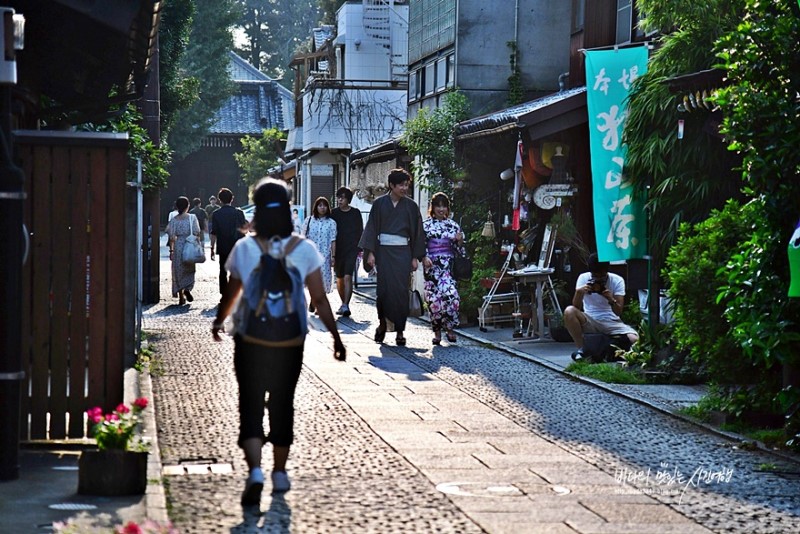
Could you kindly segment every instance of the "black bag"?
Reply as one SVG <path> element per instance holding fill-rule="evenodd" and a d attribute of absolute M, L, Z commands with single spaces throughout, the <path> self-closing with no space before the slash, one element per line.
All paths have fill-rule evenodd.
<path fill-rule="evenodd" d="M 611 362 L 616 360 L 616 353 L 617 349 L 626 350 L 630 349 L 631 344 L 626 335 L 612 336 L 600 333 L 586 333 L 584 336 L 584 345 L 583 347 L 584 357 L 591 362 Z"/>
<path fill-rule="evenodd" d="M 262 250 L 260 265 L 251 274 L 248 285 L 251 289 L 245 297 L 248 305 L 245 325 L 241 336 L 244 341 L 255 344 L 273 347 L 286 347 L 303 345 L 307 329 L 307 323 L 305 307 L 304 284 L 297 269 L 288 267 L 285 262 L 285 257 L 303 238 L 295 235 L 285 247 L 282 256 L 278 258 L 272 256 L 258 243 Z"/>
<path fill-rule="evenodd" d="M 472 277 L 473 267 L 471 259 L 465 255 L 460 255 L 457 251 L 451 262 L 451 272 L 454 279 L 461 281 L 469 281 Z"/>
<path fill-rule="evenodd" d="M 423 314 L 423 305 L 422 298 L 419 292 L 415 289 L 409 289 L 409 317 L 421 317 Z"/>

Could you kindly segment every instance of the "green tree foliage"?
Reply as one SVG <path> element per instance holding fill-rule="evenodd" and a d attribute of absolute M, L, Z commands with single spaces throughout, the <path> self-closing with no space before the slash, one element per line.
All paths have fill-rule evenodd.
<path fill-rule="evenodd" d="M 443 191 L 451 195 L 455 181 L 462 172 L 456 162 L 453 133 L 455 125 L 468 117 L 468 101 L 465 95 L 456 90 L 447 93 L 443 98 L 441 106 L 433 109 L 422 108 L 416 116 L 405 123 L 405 129 L 399 141 L 416 161 L 412 169 L 417 183 L 436 191 Z"/>
<path fill-rule="evenodd" d="M 80 126 L 79 130 L 84 131 L 128 133 L 130 142 L 128 173 L 128 181 L 136 181 L 138 169 L 138 159 L 142 159 L 143 190 L 154 190 L 166 187 L 169 174 L 167 169 L 171 161 L 171 153 L 165 145 L 156 146 L 150 138 L 147 131 L 141 126 L 142 116 L 137 110 L 133 103 L 129 103 L 124 108 L 115 118 L 104 123 L 100 124 L 87 123 Z"/>
<path fill-rule="evenodd" d="M 194 16 L 194 0 L 168 0 L 161 11 L 159 27 L 159 76 L 161 129 L 162 137 L 166 138 L 173 125 L 176 116 L 179 111 L 186 109 L 198 98 L 199 80 L 195 77 L 188 75 L 180 69 L 180 64 L 188 43 L 191 29 L 191 22 Z"/>
<path fill-rule="evenodd" d="M 244 43 L 240 44 L 238 51 L 253 65 L 270 76 L 279 80 L 283 79 L 288 65 L 296 51 L 309 39 L 312 29 L 319 24 L 321 14 L 317 0 L 234 0 L 241 10 L 236 25 L 243 29 L 246 38 Z M 283 80 L 287 88 L 291 80 Z"/>
<path fill-rule="evenodd" d="M 340 7 L 344 4 L 346 0 L 318 0 L 319 8 L 322 15 L 322 24 L 336 24 L 336 13 Z"/>
<path fill-rule="evenodd" d="M 795 370 L 800 364 L 800 353 L 797 349 L 800 338 L 800 300 L 787 298 L 790 275 L 786 251 L 788 239 L 800 214 L 797 201 L 800 196 L 800 119 L 800 60 L 796 49 L 800 36 L 800 9 L 796 2 L 788 0 L 770 2 L 746 0 L 746 13 L 736 30 L 727 34 L 719 43 L 720 56 L 728 73 L 729 85 L 718 95 L 718 104 L 726 111 L 722 129 L 731 141 L 730 148 L 743 155 L 743 175 L 746 193 L 759 208 L 759 218 L 749 235 L 744 236 L 738 252 L 724 268 L 727 276 L 727 284 L 721 288 L 719 298 L 728 303 L 724 316 L 733 326 L 732 335 L 755 364 L 767 368 L 780 365 Z M 798 427 L 800 413 L 794 411 L 788 425 Z M 792 385 L 785 383 L 786 393 Z"/>
<path fill-rule="evenodd" d="M 714 52 L 714 42 L 724 33 L 735 29 L 742 17 L 744 0 L 673 1 L 641 0 L 637 4 L 642 13 L 647 14 L 642 23 L 644 29 L 661 31 L 664 35 L 657 40 L 646 73 L 637 80 L 631 93 L 624 137 L 628 150 L 625 165 L 625 174 L 647 200 L 651 252 L 659 268 L 670 245 L 674 243 L 681 221 L 696 222 L 706 217 L 711 209 L 721 207 L 725 199 L 736 196 L 741 184 L 736 174 L 729 171 L 738 164 L 735 155 L 728 153 L 722 140 L 707 133 L 708 113 L 678 113 L 679 96 L 671 93 L 666 81 L 670 78 L 710 68 L 717 62 Z M 678 119 L 685 120 L 684 140 L 677 139 Z"/>
<path fill-rule="evenodd" d="M 196 10 L 192 23 L 190 40 L 181 64 L 182 70 L 199 81 L 199 97 L 189 108 L 179 112 L 174 125 L 167 138 L 177 158 L 183 158 L 197 149 L 213 123 L 217 112 L 226 99 L 232 94 L 235 87 L 228 76 L 229 52 L 233 50 L 232 26 L 239 17 L 233 0 L 195 0 Z"/>
<path fill-rule="evenodd" d="M 694 225 L 682 222 L 677 242 L 669 251 L 663 275 L 670 283 L 669 295 L 673 301 L 674 335 L 679 349 L 687 350 L 701 374 L 708 376 L 711 381 L 718 383 L 745 383 L 749 381 L 752 367 L 743 354 L 742 350 L 729 333 L 731 326 L 724 318 L 726 302 L 717 302 L 717 288 L 727 283 L 726 274 L 720 270 L 737 252 L 742 235 L 747 235 L 757 212 L 754 206 L 750 205 L 743 209 L 739 202 L 731 200 L 720 210 L 714 211 L 708 219 Z"/>
<path fill-rule="evenodd" d="M 242 172 L 242 178 L 244 182 L 251 186 L 256 184 L 260 179 L 268 175 L 270 169 L 278 164 L 278 157 L 281 152 L 281 148 L 286 139 L 285 134 L 274 127 L 263 132 L 261 137 L 245 136 L 242 140 L 242 151 L 233 155 Z"/>

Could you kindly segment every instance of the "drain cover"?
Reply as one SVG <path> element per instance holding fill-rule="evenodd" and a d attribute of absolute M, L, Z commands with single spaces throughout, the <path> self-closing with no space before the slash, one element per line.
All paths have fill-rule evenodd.
<path fill-rule="evenodd" d="M 524 495 L 517 487 L 509 484 L 490 484 L 475 482 L 451 482 L 449 483 L 442 483 L 436 486 L 437 490 L 443 493 L 462 496 L 489 497 L 516 497 Z"/>
<path fill-rule="evenodd" d="M 220 474 L 229 474 L 233 472 L 232 465 L 228 463 L 188 463 L 177 465 L 166 465 L 162 467 L 162 474 L 166 476 L 189 475 Z"/>

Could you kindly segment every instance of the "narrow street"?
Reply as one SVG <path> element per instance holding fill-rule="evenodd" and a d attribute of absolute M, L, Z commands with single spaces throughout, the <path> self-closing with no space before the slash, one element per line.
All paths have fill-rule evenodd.
<path fill-rule="evenodd" d="M 237 392 L 232 363 L 233 342 L 213 343 L 209 329 L 218 299 L 216 261 L 199 265 L 194 302 L 180 307 L 170 294 L 170 266 L 162 246 L 161 303 L 145 310 L 144 327 L 157 354 L 152 378 L 170 518 L 182 533 L 237 532 L 299 532 L 684 533 L 717 532 L 780 533 L 800 531 L 800 466 L 765 452 L 742 450 L 729 441 L 653 409 L 494 348 L 491 344 L 460 337 L 457 345 L 430 346 L 431 334 L 425 322 L 410 319 L 407 347 L 395 347 L 392 332 L 383 346 L 371 341 L 377 319 L 371 300 L 355 296 L 352 317 L 338 320 L 348 351 L 348 362 L 333 361 L 330 337 L 315 318 L 306 344 L 305 365 L 297 391 L 295 441 L 288 464 L 293 489 L 283 497 L 272 497 L 266 484 L 259 515 L 244 515 L 239 500 L 247 470 L 236 442 L 238 429 Z M 269 470 L 272 452 L 266 446 L 264 467 Z M 334 310 L 339 304 L 335 292 L 330 295 Z"/>

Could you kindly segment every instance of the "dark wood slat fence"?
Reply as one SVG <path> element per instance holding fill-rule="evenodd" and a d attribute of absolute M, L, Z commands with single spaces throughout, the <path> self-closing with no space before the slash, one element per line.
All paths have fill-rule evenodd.
<path fill-rule="evenodd" d="M 132 261 L 126 239 L 134 239 L 134 228 L 126 228 L 126 179 L 128 142 L 126 136 L 118 134 L 16 131 L 14 139 L 16 160 L 26 175 L 25 224 L 30 234 L 30 249 L 23 276 L 23 367 L 27 375 L 23 388 L 21 440 L 32 440 L 81 438 L 85 435 L 84 410 L 97 405 L 109 411 L 123 400 L 123 376 L 127 335 L 130 331 L 126 311 L 126 261 Z"/>

